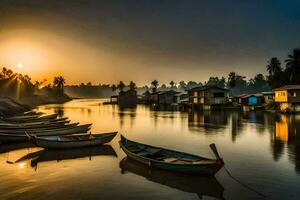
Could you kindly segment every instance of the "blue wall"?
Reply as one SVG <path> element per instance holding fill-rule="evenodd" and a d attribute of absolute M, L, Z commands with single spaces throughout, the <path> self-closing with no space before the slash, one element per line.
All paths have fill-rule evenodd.
<path fill-rule="evenodd" d="M 248 99 L 248 105 L 256 105 L 257 103 L 257 97 L 255 96 L 250 96 Z"/>

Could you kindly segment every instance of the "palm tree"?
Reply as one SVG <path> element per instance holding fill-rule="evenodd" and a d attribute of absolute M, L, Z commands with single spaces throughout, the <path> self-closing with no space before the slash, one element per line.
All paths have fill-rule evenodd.
<path fill-rule="evenodd" d="M 57 76 L 59 77 L 54 77 L 54 79 L 53 83 L 54 87 L 56 87 L 58 95 L 62 95 L 64 93 L 64 89 L 65 79 L 61 76 Z"/>
<path fill-rule="evenodd" d="M 120 91 L 121 93 L 124 89 L 125 85 L 123 82 L 124 81 L 120 81 L 118 85 L 117 86 L 117 87 Z"/>
<path fill-rule="evenodd" d="M 175 82 L 173 80 L 169 83 L 172 89 L 173 87 L 174 89 Z"/>
<path fill-rule="evenodd" d="M 282 72 L 281 64 L 278 58 L 276 57 L 274 57 L 270 59 L 267 66 L 267 70 L 271 76 L 273 76 L 279 74 L 281 72 Z"/>
<path fill-rule="evenodd" d="M 136 84 L 132 81 L 131 80 L 129 86 L 130 90 L 135 90 L 136 88 Z"/>
<path fill-rule="evenodd" d="M 157 90 L 158 85 L 159 85 L 157 80 L 153 80 L 151 83 L 151 85 L 153 88 L 152 87 L 152 92 L 156 92 Z"/>
<path fill-rule="evenodd" d="M 286 66 L 286 71 L 293 85 L 294 84 L 299 84 L 300 82 L 300 48 L 299 50 L 298 48 L 293 50 L 293 55 L 288 55 L 288 59 L 285 60 Z"/>

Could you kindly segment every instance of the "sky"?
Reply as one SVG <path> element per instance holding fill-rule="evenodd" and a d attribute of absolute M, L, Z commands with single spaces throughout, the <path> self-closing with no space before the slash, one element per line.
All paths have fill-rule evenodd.
<path fill-rule="evenodd" d="M 242 0 L 212 0 L 208 1 L 190 0 L 183 1 L 171 0 L 152 1 L 148 0 L 126 0 L 120 1 L 110 0 L 0 0 L 0 66 L 5 66 L 17 72 L 28 74 L 35 80 L 50 79 L 58 74 L 64 76 L 68 84 L 78 84 L 82 82 L 103 83 L 116 83 L 122 80 L 127 83 L 132 80 L 139 85 L 149 84 L 152 80 L 156 79 L 161 83 L 169 83 L 172 79 L 176 82 L 192 80 L 199 82 L 203 82 L 211 76 L 227 76 L 229 72 L 234 71 L 249 78 L 258 73 L 266 73 L 267 61 L 272 57 L 278 57 L 283 62 L 287 55 L 291 53 L 293 48 L 300 47 L 300 1 L 294 0 L 254 0 L 250 1 Z"/>

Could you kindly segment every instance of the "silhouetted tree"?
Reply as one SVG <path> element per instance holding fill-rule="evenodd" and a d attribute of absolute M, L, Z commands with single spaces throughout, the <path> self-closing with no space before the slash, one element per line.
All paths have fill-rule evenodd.
<path fill-rule="evenodd" d="M 53 84 L 54 87 L 56 88 L 57 92 L 58 95 L 61 96 L 64 94 L 64 89 L 65 79 L 61 76 L 57 76 L 59 77 L 54 77 Z"/>
<path fill-rule="evenodd" d="M 291 81 L 291 84 L 300 84 L 300 48 L 299 50 L 298 48 L 293 50 L 293 54 L 292 55 L 288 55 L 288 59 L 285 60 L 286 66 L 286 70 L 285 70 L 287 74 Z"/>
<path fill-rule="evenodd" d="M 184 81 L 180 81 L 179 84 L 179 88 L 182 90 L 186 90 L 187 86 L 187 85 Z"/>
<path fill-rule="evenodd" d="M 131 80 L 129 86 L 130 90 L 135 90 L 136 88 L 136 84 L 132 81 Z"/>
<path fill-rule="evenodd" d="M 280 73 L 282 72 L 281 63 L 278 59 L 279 58 L 274 57 L 272 58 L 268 61 L 267 70 L 269 72 L 270 76 L 275 76 L 275 75 Z"/>
<path fill-rule="evenodd" d="M 157 80 L 153 80 L 151 83 L 152 88 L 152 92 L 156 92 L 157 90 L 158 85 L 159 85 Z"/>
<path fill-rule="evenodd" d="M 223 88 L 225 88 L 226 84 L 226 80 L 223 76 L 222 78 L 216 77 L 210 77 L 206 84 L 204 85 L 211 85 L 209 86 L 213 85 Z"/>
<path fill-rule="evenodd" d="M 124 85 L 123 81 L 120 81 L 118 85 L 117 84 L 117 88 L 121 91 L 119 92 L 123 92 L 123 91 L 125 87 L 125 83 Z"/>
<path fill-rule="evenodd" d="M 115 92 L 117 89 L 117 87 L 114 83 L 111 87 L 113 92 Z"/>
<path fill-rule="evenodd" d="M 173 87 L 174 89 L 175 82 L 173 80 L 169 83 L 172 89 Z"/>

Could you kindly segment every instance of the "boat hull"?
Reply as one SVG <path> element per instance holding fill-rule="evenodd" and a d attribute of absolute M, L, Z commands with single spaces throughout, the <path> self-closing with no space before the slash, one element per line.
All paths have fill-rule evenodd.
<path fill-rule="evenodd" d="M 223 165 L 222 163 L 218 163 L 217 161 L 210 164 L 177 164 L 169 162 L 160 161 L 137 155 L 137 154 L 130 151 L 128 149 L 124 143 L 126 141 L 122 140 L 119 143 L 122 149 L 128 157 L 151 167 L 156 167 L 161 169 L 173 171 L 182 173 L 195 174 L 203 175 L 207 175 L 211 176 L 218 172 L 222 167 Z M 179 154 L 184 152 L 180 152 L 174 151 L 172 152 L 179 153 Z M 190 156 L 197 157 L 197 156 L 189 154 Z M 138 144 L 143 145 L 145 144 L 142 144 L 138 143 Z M 145 145 L 148 146 L 150 145 Z"/>
<path fill-rule="evenodd" d="M 107 134 L 103 134 L 103 137 L 94 138 L 81 140 L 67 141 L 52 140 L 46 139 L 42 137 L 36 137 L 32 139 L 34 140 L 33 142 L 36 146 L 48 149 L 61 149 L 78 148 L 96 146 L 105 144 L 109 142 L 115 137 L 117 133 L 109 133 Z"/>

